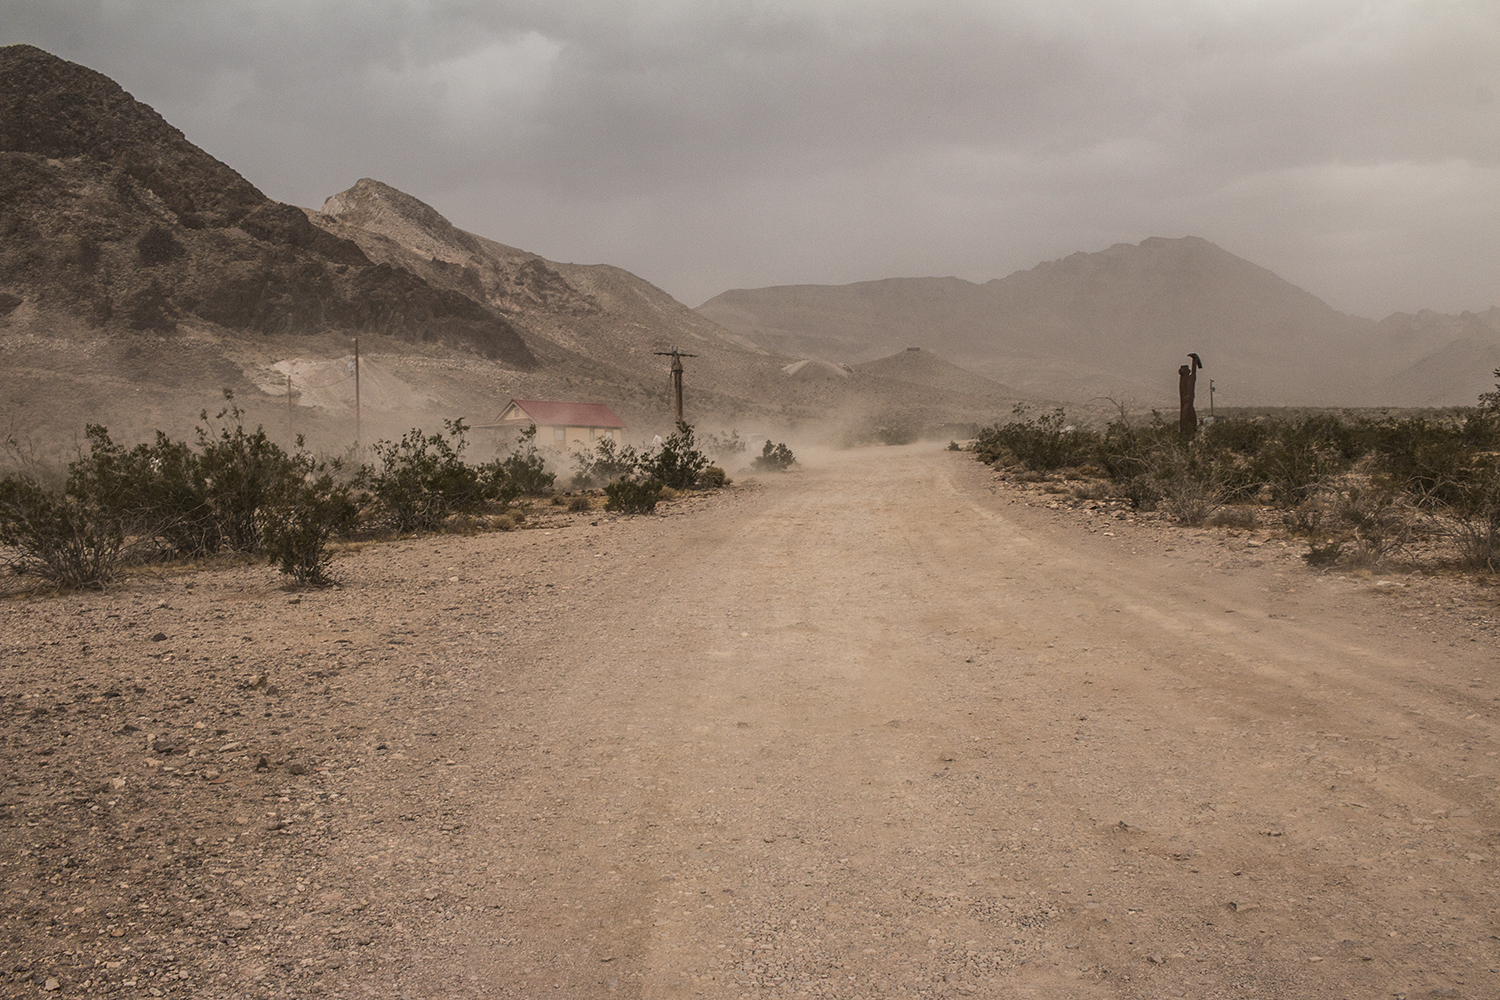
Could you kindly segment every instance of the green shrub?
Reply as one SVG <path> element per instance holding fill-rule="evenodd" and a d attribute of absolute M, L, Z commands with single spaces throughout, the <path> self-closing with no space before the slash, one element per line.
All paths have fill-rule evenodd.
<path fill-rule="evenodd" d="M 298 586 L 323 585 L 329 582 L 327 544 L 333 536 L 350 530 L 358 519 L 358 509 L 352 497 L 352 485 L 337 482 L 326 466 L 314 463 L 309 457 L 298 456 L 298 464 L 305 471 L 302 481 L 287 486 L 269 506 L 265 522 L 265 550 L 271 561 Z"/>
<path fill-rule="evenodd" d="M 492 488 L 499 494 L 512 489 L 510 500 L 521 494 L 533 496 L 543 495 L 553 488 L 557 476 L 546 469 L 546 461 L 535 443 L 537 429 L 534 424 L 523 429 L 511 454 L 487 467 Z"/>
<path fill-rule="evenodd" d="M 607 498 L 605 510 L 630 514 L 650 513 L 654 510 L 663 489 L 663 484 L 654 480 L 639 481 L 628 479 L 621 479 L 604 487 Z"/>
<path fill-rule="evenodd" d="M 724 469 L 718 466 L 708 466 L 699 477 L 698 484 L 701 488 L 710 489 L 722 488 L 729 485 L 730 481 Z"/>
<path fill-rule="evenodd" d="M 692 426 L 681 421 L 674 432 L 660 445 L 641 456 L 638 466 L 639 474 L 649 481 L 654 481 L 676 490 L 691 489 L 697 482 L 700 475 L 709 464 L 709 458 L 696 447 Z"/>
<path fill-rule="evenodd" d="M 982 460 L 992 464 L 1007 453 L 1032 471 L 1045 472 L 1087 464 L 1095 459 L 1099 451 L 1100 440 L 1098 434 L 1085 428 L 1077 428 L 1067 422 L 1065 411 L 1060 408 L 1032 417 L 1026 404 L 1017 404 L 1013 412 L 1018 419 L 1004 425 L 996 425 L 980 430 L 976 442 L 976 451 Z"/>
<path fill-rule="evenodd" d="M 731 429 L 727 434 L 720 432 L 710 433 L 704 436 L 702 446 L 704 451 L 715 458 L 721 460 L 732 459 L 746 451 L 746 442 L 740 437 L 735 429 Z"/>
<path fill-rule="evenodd" d="M 43 485 L 33 477 L 13 473 L 0 480 L 0 544 L 14 551 L 10 564 L 16 572 L 33 575 L 59 586 L 70 588 L 100 588 L 109 582 L 118 571 L 126 541 L 123 526 L 111 505 L 100 505 L 98 497 Z"/>
<path fill-rule="evenodd" d="M 587 488 L 633 476 L 641 459 L 633 445 L 619 446 L 610 436 L 598 440 L 592 449 L 580 450 L 574 453 L 575 474 L 574 483 L 579 488 Z"/>
<path fill-rule="evenodd" d="M 194 487 L 206 507 L 216 537 L 208 536 L 209 552 L 225 547 L 244 552 L 261 552 L 263 540 L 263 508 L 304 476 L 302 465 L 268 438 L 262 426 L 248 433 L 242 424 L 243 412 L 233 402 L 233 395 L 226 391 L 227 404 L 215 418 L 221 422 L 217 432 L 201 424 L 197 429 L 199 451 L 192 471 Z M 166 436 L 158 434 L 159 451 Z M 207 411 L 199 415 L 207 424 Z"/>
<path fill-rule="evenodd" d="M 758 471 L 786 471 L 795 461 L 795 457 L 790 449 L 783 443 L 774 444 L 768 439 L 764 444 L 762 454 L 755 459 L 753 466 Z"/>
<path fill-rule="evenodd" d="M 229 549 L 247 552 L 261 552 L 265 505 L 304 475 L 300 464 L 266 436 L 263 427 L 247 432 L 231 393 L 226 392 L 227 405 L 217 416 L 219 427 L 212 430 L 206 410 L 197 431 L 198 449 L 157 432 L 155 442 L 128 449 L 114 442 L 104 426 L 90 424 L 85 431 L 91 450 L 69 465 L 69 488 L 73 495 L 94 497 L 102 515 L 118 520 L 126 536 L 139 548 L 155 547 L 162 556 L 191 559 Z"/>
<path fill-rule="evenodd" d="M 466 445 L 466 425 L 460 420 L 445 421 L 446 434 L 427 435 L 415 428 L 405 434 L 399 442 L 380 441 L 373 447 L 378 465 L 365 465 L 360 471 L 355 481 L 376 500 L 384 521 L 398 533 L 439 528 L 451 514 L 477 511 L 499 494 L 505 482 L 465 464 L 460 456 Z"/>

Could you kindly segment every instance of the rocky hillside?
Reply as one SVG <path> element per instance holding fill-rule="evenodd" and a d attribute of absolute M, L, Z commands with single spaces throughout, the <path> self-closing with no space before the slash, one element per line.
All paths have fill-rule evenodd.
<path fill-rule="evenodd" d="M 106 77 L 28 45 L 0 48 L 0 286 L 12 310 L 25 303 L 74 314 L 102 331 L 175 332 L 180 323 L 198 321 L 241 333 L 290 334 L 337 331 L 441 343 L 527 368 L 535 361 L 509 321 L 462 295 L 428 285 L 415 275 L 372 262 L 353 244 L 313 227 L 301 210 L 270 200 L 233 170 L 193 145 L 177 130 Z"/>
<path fill-rule="evenodd" d="M 785 352 L 854 362 L 910 346 L 929 348 L 1000 381 L 1042 396 L 1080 400 L 1106 395 L 1148 405 L 1175 406 L 1176 369 L 1190 351 L 1200 353 L 1226 405 L 1437 405 L 1473 402 L 1500 356 L 1500 309 L 1486 315 L 1393 317 L 1381 323 L 1337 312 L 1311 294 L 1205 240 L 1188 237 L 1117 245 L 1099 253 L 1079 253 L 979 285 L 953 278 L 893 279 L 842 286 L 791 286 L 726 292 L 699 306 L 700 313 L 764 345 Z"/>

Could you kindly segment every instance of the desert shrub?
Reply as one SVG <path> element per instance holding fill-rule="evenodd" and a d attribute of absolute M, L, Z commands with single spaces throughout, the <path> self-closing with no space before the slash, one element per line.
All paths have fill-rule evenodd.
<path fill-rule="evenodd" d="M 242 422 L 243 414 L 226 391 L 227 406 L 217 414 L 215 428 L 204 410 L 197 431 L 198 449 L 157 432 L 155 442 L 127 449 L 113 441 L 105 427 L 91 424 L 85 429 L 90 451 L 69 465 L 70 490 L 77 496 L 93 496 L 101 511 L 116 519 L 137 548 L 153 547 L 162 555 L 181 558 L 209 555 L 227 548 L 247 552 L 262 551 L 264 509 L 271 499 L 304 476 L 299 462 L 268 438 L 262 426 L 248 432 Z"/>
<path fill-rule="evenodd" d="M 377 464 L 363 466 L 355 481 L 374 498 L 384 521 L 397 532 L 437 529 L 451 514 L 476 511 L 492 500 L 505 482 L 463 463 L 461 455 L 466 445 L 466 425 L 461 419 L 444 422 L 447 433 L 424 434 L 419 428 L 408 431 L 397 443 L 382 439 L 373 448 Z"/>
<path fill-rule="evenodd" d="M 1353 533 L 1354 550 L 1350 557 L 1356 566 L 1376 566 L 1408 546 L 1416 532 L 1416 512 L 1398 491 L 1382 485 L 1348 484 L 1332 496 L 1333 513 L 1340 524 Z"/>
<path fill-rule="evenodd" d="M 746 451 L 746 442 L 740 437 L 735 429 L 731 429 L 728 433 L 712 432 L 704 436 L 702 440 L 702 449 L 713 458 L 723 461 L 730 460 Z"/>
<path fill-rule="evenodd" d="M 699 476 L 709 464 L 709 458 L 696 447 L 692 426 L 681 421 L 674 432 L 657 447 L 642 455 L 638 465 L 639 474 L 649 481 L 655 481 L 666 487 L 679 490 L 691 489 L 697 482 Z"/>
<path fill-rule="evenodd" d="M 109 582 L 118 571 L 126 541 L 123 526 L 111 505 L 100 505 L 98 497 L 77 492 L 74 488 L 50 488 L 27 474 L 12 474 L 0 479 L 0 544 L 12 550 L 10 563 L 15 572 L 34 575 L 58 586 L 70 588 L 99 588 Z"/>
<path fill-rule="evenodd" d="M 216 535 L 206 538 L 212 545 L 203 551 L 225 547 L 244 552 L 262 551 L 263 508 L 294 483 L 300 482 L 306 471 L 300 463 L 268 438 L 262 426 L 248 432 L 242 423 L 243 413 L 226 390 L 226 406 L 217 414 L 218 428 L 201 425 L 197 428 L 198 449 L 193 476 Z M 199 415 L 206 425 L 209 423 L 206 410 Z M 166 439 L 158 435 L 159 446 Z"/>
<path fill-rule="evenodd" d="M 1154 473 L 1161 461 L 1159 456 L 1179 454 L 1183 447 L 1177 428 L 1166 424 L 1158 413 L 1153 412 L 1150 424 L 1140 428 L 1122 418 L 1109 424 L 1097 442 L 1092 460 L 1117 482 L 1122 483 Z"/>
<path fill-rule="evenodd" d="M 1348 469 L 1358 455 L 1357 439 L 1337 417 L 1325 414 L 1314 414 L 1295 419 L 1268 422 L 1267 438 L 1248 461 L 1248 473 L 1269 488 L 1274 501 L 1286 505 L 1294 505 L 1308 498 L 1325 485 L 1330 478 Z"/>
<path fill-rule="evenodd" d="M 634 475 L 641 459 L 633 445 L 619 446 L 610 436 L 598 440 L 592 449 L 581 449 L 573 454 L 575 467 L 574 484 L 580 488 L 587 488 Z"/>
<path fill-rule="evenodd" d="M 1102 500 L 1108 498 L 1112 492 L 1108 483 L 1101 480 L 1090 480 L 1082 483 L 1072 488 L 1072 495 L 1076 498 L 1083 500 Z"/>
<path fill-rule="evenodd" d="M 1476 467 L 1476 457 L 1500 449 L 1500 419 L 1485 410 L 1471 411 L 1460 419 L 1436 420 L 1412 418 L 1368 424 L 1366 428 L 1375 457 L 1375 474 L 1391 485 L 1411 495 L 1420 506 L 1437 507 L 1463 504 L 1468 483 L 1481 468 Z"/>
<path fill-rule="evenodd" d="M 1118 484 L 1117 491 L 1120 496 L 1129 501 L 1133 508 L 1146 512 L 1155 511 L 1163 498 L 1163 491 L 1154 477 L 1143 473 L 1131 477 Z"/>
<path fill-rule="evenodd" d="M 1320 543 L 1314 541 L 1309 544 L 1309 551 L 1303 555 L 1303 559 L 1309 566 L 1322 568 L 1334 565 L 1340 557 L 1342 550 L 1342 543 L 1338 541 L 1331 541 Z"/>
<path fill-rule="evenodd" d="M 621 479 L 604 487 L 607 498 L 605 510 L 631 514 L 649 513 L 653 511 L 663 490 L 663 486 L 660 482 L 653 480 L 640 481 L 628 479 Z"/>
<path fill-rule="evenodd" d="M 911 444 L 919 439 L 921 431 L 920 426 L 913 422 L 908 421 L 892 424 L 882 424 L 874 428 L 874 437 L 880 443 L 887 446 L 897 446 Z"/>
<path fill-rule="evenodd" d="M 762 454 L 755 459 L 753 466 L 757 471 L 786 471 L 795 461 L 795 457 L 791 450 L 783 443 L 773 444 L 769 439 L 764 442 Z"/>
<path fill-rule="evenodd" d="M 489 483 L 497 495 L 513 489 L 510 499 L 521 494 L 536 496 L 544 494 L 553 488 L 556 474 L 547 470 L 546 461 L 535 443 L 537 430 L 534 424 L 522 430 L 511 454 L 487 466 Z"/>
<path fill-rule="evenodd" d="M 725 470 L 721 467 L 714 465 L 703 470 L 698 479 L 698 486 L 707 489 L 713 489 L 722 488 L 729 485 L 730 481 Z"/>
<path fill-rule="evenodd" d="M 1162 491 L 1162 503 L 1179 523 L 1194 527 L 1203 525 L 1217 508 L 1219 497 L 1210 478 L 1202 475 L 1195 470 L 1184 468 L 1165 478 L 1159 478 L 1157 482 Z"/>
<path fill-rule="evenodd" d="M 323 585 L 329 582 L 327 544 L 332 537 L 351 529 L 358 519 L 358 508 L 353 499 L 351 484 L 338 482 L 329 468 L 305 456 L 297 456 L 297 464 L 304 471 L 302 480 L 287 485 L 268 506 L 264 532 L 266 556 L 298 586 Z"/>
<path fill-rule="evenodd" d="M 568 510 L 575 513 L 582 512 L 586 512 L 592 510 L 593 506 L 592 500 L 587 495 L 581 495 L 572 498 L 568 503 Z"/>
<path fill-rule="evenodd" d="M 1461 484 L 1447 510 L 1454 526 L 1453 536 L 1459 550 L 1459 564 L 1466 568 L 1493 572 L 1500 569 L 1500 454 L 1489 452 L 1475 456 L 1462 479 Z"/>
<path fill-rule="evenodd" d="M 155 442 L 128 449 L 113 441 L 103 425 L 88 425 L 85 431 L 90 450 L 69 465 L 69 490 L 75 495 L 96 497 L 97 515 L 114 520 L 137 547 L 151 549 L 168 557 L 194 557 L 217 552 L 224 545 L 224 532 L 210 501 L 200 458 L 187 443 L 172 441 L 159 431 Z"/>
<path fill-rule="evenodd" d="M 1242 506 L 1223 506 L 1216 510 L 1209 519 L 1208 523 L 1214 526 L 1246 530 L 1256 527 L 1258 520 L 1254 509 Z"/>
<path fill-rule="evenodd" d="M 1060 408 L 1033 416 L 1025 404 L 1018 404 L 1012 412 L 1018 419 L 1004 425 L 996 425 L 980 430 L 976 442 L 976 449 L 982 460 L 993 463 L 1007 452 L 1032 471 L 1043 472 L 1086 464 L 1094 460 L 1099 449 L 1100 439 L 1097 433 L 1084 428 L 1076 428 L 1067 422 L 1065 411 Z"/>

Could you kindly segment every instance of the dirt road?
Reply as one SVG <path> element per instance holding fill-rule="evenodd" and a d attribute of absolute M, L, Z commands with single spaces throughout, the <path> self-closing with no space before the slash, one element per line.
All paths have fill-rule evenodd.
<path fill-rule="evenodd" d="M 1492 997 L 1500 993 L 1496 704 L 1500 692 L 1494 636 L 1427 616 L 1379 580 L 1317 576 L 1264 531 L 1227 548 L 1210 534 L 1100 520 L 1086 529 L 997 486 L 972 457 L 926 446 L 820 456 L 807 470 L 677 505 L 663 518 L 566 520 L 549 529 L 372 546 L 337 562 L 342 589 L 288 596 L 261 566 L 135 583 L 118 591 L 6 607 L 10 729 L 3 762 L 20 781 L 5 803 L 12 883 L 5 964 L 25 959 L 17 995 L 76 994 L 583 997 Z"/>

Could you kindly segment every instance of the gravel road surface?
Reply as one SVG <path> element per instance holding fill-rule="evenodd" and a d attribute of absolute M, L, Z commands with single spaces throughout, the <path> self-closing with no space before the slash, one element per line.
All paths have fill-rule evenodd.
<path fill-rule="evenodd" d="M 261 564 L 136 578 L 104 593 L 18 599 L 0 606 L 4 697 L 0 721 L 0 991 L 13 996 L 842 998 L 1493 997 L 1500 993 L 1496 710 L 1500 683 L 1491 597 L 1460 581 L 1317 575 L 1273 532 L 1212 533 L 1046 506 L 964 455 L 923 446 L 805 456 L 806 470 L 676 502 L 650 517 L 558 513 L 528 531 L 406 540 L 347 551 L 334 564 L 340 588 L 289 594 Z"/>

